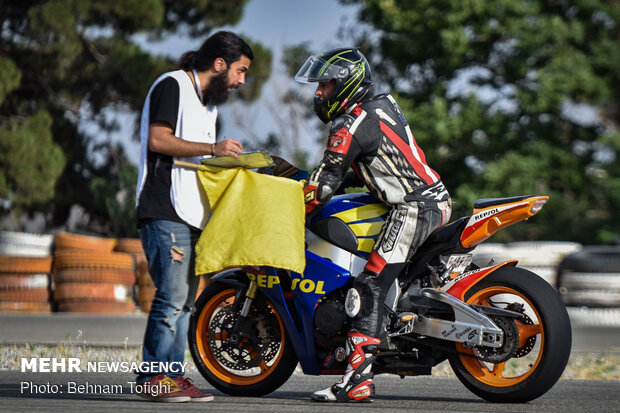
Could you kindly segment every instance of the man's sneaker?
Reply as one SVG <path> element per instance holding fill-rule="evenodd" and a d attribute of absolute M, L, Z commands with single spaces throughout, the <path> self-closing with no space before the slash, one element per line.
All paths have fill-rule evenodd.
<path fill-rule="evenodd" d="M 214 399 L 213 395 L 207 393 L 203 393 L 193 384 L 189 378 L 185 378 L 183 375 L 179 375 L 175 379 L 180 388 L 183 390 L 183 394 L 187 395 L 191 398 L 190 402 L 208 402 Z"/>
<path fill-rule="evenodd" d="M 136 385 L 136 394 L 148 400 L 160 402 L 187 402 L 191 401 L 191 397 L 185 393 L 182 387 L 173 379 L 163 374 L 161 374 L 143 383 Z"/>

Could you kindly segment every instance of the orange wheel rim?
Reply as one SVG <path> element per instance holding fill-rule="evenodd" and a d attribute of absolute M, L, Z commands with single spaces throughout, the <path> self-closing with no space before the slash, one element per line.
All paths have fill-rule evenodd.
<path fill-rule="evenodd" d="M 206 305 L 201 312 L 197 320 L 196 329 L 196 340 L 199 353 L 201 359 L 211 373 L 224 382 L 236 385 L 251 385 L 259 382 L 271 375 L 283 356 L 286 338 L 284 330 L 283 322 L 271 303 L 267 299 L 267 304 L 273 314 L 276 318 L 281 334 L 281 343 L 277 355 L 268 363 L 263 359 L 253 371 L 243 375 L 238 374 L 224 367 L 218 360 L 210 344 L 210 339 L 209 324 L 218 309 L 233 304 L 235 297 L 235 289 L 227 289 L 215 295 Z M 225 342 L 229 337 L 226 332 L 220 332 L 213 338 L 217 341 Z M 258 355 L 258 351 L 254 349 L 248 353 L 253 357 Z"/>
<path fill-rule="evenodd" d="M 506 362 L 494 364 L 486 363 L 476 359 L 462 355 L 458 357 L 467 371 L 480 382 L 495 387 L 507 387 L 515 385 L 523 381 L 535 371 L 542 359 L 545 340 L 544 329 L 538 310 L 534 307 L 530 301 L 519 292 L 511 288 L 502 286 L 497 286 L 483 289 L 472 296 L 467 302 L 476 305 L 489 305 L 489 301 L 492 297 L 502 294 L 507 294 L 518 297 L 520 301 L 526 305 L 533 315 L 533 324 L 527 324 L 520 321 L 516 322 L 519 333 L 519 350 L 525 346 L 529 338 L 536 338 L 537 351 L 533 350 L 523 360 L 512 358 Z M 456 346 L 459 352 L 476 355 L 475 349 L 465 347 L 458 342 Z"/>

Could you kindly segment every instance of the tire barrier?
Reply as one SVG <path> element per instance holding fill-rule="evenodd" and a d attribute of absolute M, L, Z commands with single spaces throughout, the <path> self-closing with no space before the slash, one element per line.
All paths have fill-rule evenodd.
<path fill-rule="evenodd" d="M 25 289 L 32 289 L 49 288 L 49 274 L 30 274 L 8 273 L 0 273 L 0 291 L 6 290 Z"/>
<path fill-rule="evenodd" d="M 59 231 L 56 236 L 6 232 L 0 233 L 0 250 L 13 253 L 0 255 L 0 311 L 60 311 L 102 313 L 124 313 L 134 311 L 136 302 L 142 311 L 149 313 L 156 289 L 148 271 L 148 264 L 139 238 L 126 238 L 114 239 Z M 202 276 L 198 285 L 197 298 L 210 281 L 206 276 Z M 52 245 L 55 255 L 51 257 Z"/>
<path fill-rule="evenodd" d="M 83 280 L 88 280 L 88 282 L 108 284 L 119 284 L 129 286 L 133 286 L 136 280 L 135 271 L 127 269 L 127 270 L 111 268 L 66 268 L 62 269 L 57 269 L 54 273 L 53 277 L 55 284 L 68 283 L 73 283 L 86 282 Z"/>
<path fill-rule="evenodd" d="M 114 239 L 60 232 L 56 236 L 53 272 L 53 297 L 57 311 L 66 312 L 96 313 L 107 314 L 120 314 L 134 311 L 135 307 L 133 290 L 136 280 L 136 260 L 133 254 L 113 251 L 118 241 Z"/>
<path fill-rule="evenodd" d="M 595 326 L 602 327 L 612 327 L 616 328 L 620 327 L 620 308 L 598 308 L 576 307 L 566 307 L 573 325 Z"/>
<path fill-rule="evenodd" d="M 50 313 L 52 306 L 50 302 L 20 302 L 12 301 L 4 302 L 0 301 L 0 312 L 17 312 L 40 313 Z"/>
<path fill-rule="evenodd" d="M 97 283 L 86 282 L 82 283 L 63 283 L 58 285 L 54 291 L 54 296 L 56 300 L 61 301 L 82 300 L 105 301 L 119 301 L 123 302 L 127 300 L 127 297 L 131 297 L 131 288 L 134 286 L 125 286 L 121 284 L 115 284 Z"/>
<path fill-rule="evenodd" d="M 124 314 L 133 312 L 135 308 L 135 304 L 132 302 L 99 301 L 73 301 L 69 300 L 63 302 L 58 305 L 58 311 L 65 312 L 91 313 L 102 314 Z"/>
<path fill-rule="evenodd" d="M 66 250 L 93 250 L 101 252 L 112 252 L 116 244 L 116 239 L 112 238 L 107 238 L 95 236 L 83 235 L 61 231 L 56 234 L 54 242 L 54 248 L 56 252 Z"/>
<path fill-rule="evenodd" d="M 49 274 L 52 267 L 52 257 L 33 257 L 11 256 L 2 255 L 0 258 L 0 273 L 38 274 L 42 273 Z"/>
<path fill-rule="evenodd" d="M 19 232 L 7 232 L 0 232 L 0 255 L 13 256 L 46 257 L 51 256 L 51 248 L 53 240 L 53 236 L 49 234 L 34 234 Z"/>
<path fill-rule="evenodd" d="M 46 288 L 37 288 L 33 289 L 26 289 L 4 290 L 0 290 L 0 301 L 3 302 L 15 301 L 16 302 L 48 302 L 50 297 L 50 291 Z"/>
<path fill-rule="evenodd" d="M 565 257 L 558 266 L 558 289 L 566 306 L 581 306 L 597 308 L 620 308 L 620 246 L 597 246 L 595 247 L 586 247 L 579 251 Z"/>
<path fill-rule="evenodd" d="M 484 243 L 478 246 L 473 252 L 473 259 L 475 263 L 481 266 L 486 266 L 492 259 L 496 263 L 515 259 L 519 261 L 517 265 L 539 275 L 549 283 L 555 286 L 557 285 L 557 266 L 566 256 L 580 250 L 582 248 L 581 244 L 573 242 L 555 241 L 532 241 L 530 242 L 513 242 L 504 244 L 500 243 Z"/>
<path fill-rule="evenodd" d="M 82 268 L 87 269 L 101 268 L 123 270 L 128 270 L 135 271 L 135 262 L 133 256 L 130 254 L 114 252 L 104 252 L 94 251 L 90 252 L 86 251 L 77 251 L 73 252 L 57 252 L 54 258 L 54 270 Z"/>
<path fill-rule="evenodd" d="M 52 258 L 40 256 L 0 255 L 0 311 L 15 312 L 51 312 L 52 308 L 50 297 L 50 276 L 52 265 Z M 22 248 L 21 254 L 26 250 Z"/>

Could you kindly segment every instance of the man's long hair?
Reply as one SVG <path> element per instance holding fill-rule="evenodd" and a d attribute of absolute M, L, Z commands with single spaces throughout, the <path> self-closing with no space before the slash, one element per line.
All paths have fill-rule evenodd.
<path fill-rule="evenodd" d="M 199 49 L 194 51 L 189 51 L 183 54 L 178 63 L 178 67 L 183 70 L 188 71 L 194 69 L 199 72 L 209 70 L 216 58 L 223 58 L 229 67 L 234 62 L 238 61 L 243 55 L 253 61 L 254 56 L 251 47 L 240 37 L 234 33 L 229 31 L 218 31 L 205 40 Z"/>

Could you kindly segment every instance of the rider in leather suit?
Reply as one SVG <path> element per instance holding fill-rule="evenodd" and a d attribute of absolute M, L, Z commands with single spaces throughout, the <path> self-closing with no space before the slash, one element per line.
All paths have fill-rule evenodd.
<path fill-rule="evenodd" d="M 348 293 L 345 306 L 350 317 L 352 329 L 347 338 L 348 366 L 341 381 L 326 389 L 315 392 L 311 398 L 316 401 L 370 401 L 374 394 L 371 368 L 384 333 L 382 326 L 385 297 L 389 288 L 413 254 L 432 231 L 449 220 L 451 209 L 450 197 L 438 174 L 427 165 L 424 153 L 418 146 L 400 108 L 391 95 L 383 94 L 370 98 L 366 97 L 372 83 L 369 64 L 360 51 L 354 48 L 339 48 L 308 58 L 294 79 L 303 83 L 318 82 L 314 100 L 314 111 L 325 124 L 331 121 L 330 137 L 323 158 L 310 176 L 304 188 L 306 213 L 311 214 L 330 199 L 343 182 L 350 167 L 374 196 L 392 208 L 363 271 L 356 277 L 353 287 Z"/>

